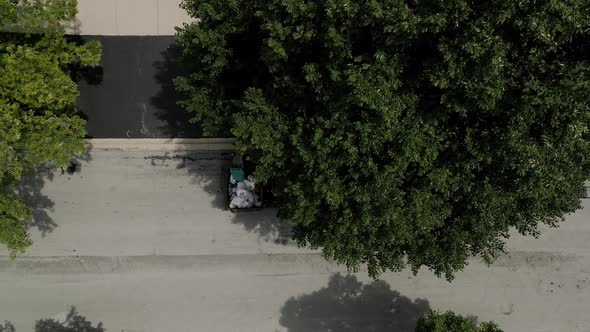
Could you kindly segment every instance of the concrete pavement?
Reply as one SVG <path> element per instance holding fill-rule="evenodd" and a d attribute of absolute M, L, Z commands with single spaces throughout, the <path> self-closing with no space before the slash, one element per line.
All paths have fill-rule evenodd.
<path fill-rule="evenodd" d="M 222 168 L 231 164 L 232 152 L 208 151 L 212 142 L 219 141 L 216 146 L 231 147 L 230 140 L 204 140 L 202 151 L 185 151 L 188 146 L 198 149 L 193 140 L 184 140 L 185 144 L 165 143 L 161 143 L 158 150 L 149 150 L 155 140 L 131 140 L 137 144 L 122 144 L 118 147 L 113 146 L 113 140 L 95 142 L 90 154 L 74 174 L 53 174 L 53 180 L 42 182 L 35 178 L 26 185 L 32 202 L 51 208 L 35 211 L 42 215 L 32 229 L 34 244 L 28 252 L 29 256 L 98 256 L 185 255 L 278 253 L 303 252 L 294 246 L 277 245 L 273 242 L 279 231 L 271 226 L 273 217 L 269 210 L 262 214 L 243 216 L 237 220 L 232 213 L 223 210 L 225 202 L 221 184 Z M 264 232 L 270 241 L 262 241 L 258 231 Z M 245 227 L 258 228 L 249 233 L 244 231 Z M 175 151 L 170 146 L 179 146 Z"/>
<path fill-rule="evenodd" d="M 72 22 L 69 33 L 84 35 L 175 35 L 175 26 L 181 26 L 185 22 L 190 22 L 191 18 L 179 7 L 181 0 L 78 0 L 78 14 L 75 22 Z"/>
<path fill-rule="evenodd" d="M 123 139 L 116 138 L 112 139 L 91 139 L 85 140 L 91 149 L 100 150 L 138 151 L 146 151 L 169 152 L 190 151 L 194 152 L 199 151 L 211 151 L 220 153 L 212 155 L 224 158 L 234 149 L 235 138 L 201 138 L 197 139 L 185 138 L 172 138 L 168 139 L 162 138 L 151 139 L 147 138 L 143 139 Z"/>
<path fill-rule="evenodd" d="M 230 162 L 231 152 L 174 148 L 177 143 L 133 140 L 117 147 L 110 142 L 91 141 L 95 145 L 74 174 L 60 172 L 31 177 L 20 189 L 35 206 L 36 221 L 31 229 L 34 245 L 26 256 L 11 262 L 5 257 L 0 258 L 0 320 L 11 320 L 20 332 L 30 330 L 35 320 L 60 314 L 73 305 L 94 324 L 102 321 L 108 331 L 280 331 L 302 332 L 323 331 L 411 331 L 416 319 L 427 309 L 451 309 L 460 313 L 498 322 L 506 331 L 561 332 L 590 332 L 590 227 L 589 200 L 584 201 L 585 209 L 571 216 L 560 228 L 545 230 L 538 240 L 513 236 L 509 243 L 510 254 L 489 267 L 476 260 L 450 284 L 423 270 L 416 278 L 408 272 L 384 274 L 381 282 L 371 282 L 364 271 L 349 276 L 342 267 L 326 261 L 316 252 L 298 248 L 287 240 L 288 228 L 277 223 L 273 211 L 235 215 L 222 210 L 221 169 Z"/>

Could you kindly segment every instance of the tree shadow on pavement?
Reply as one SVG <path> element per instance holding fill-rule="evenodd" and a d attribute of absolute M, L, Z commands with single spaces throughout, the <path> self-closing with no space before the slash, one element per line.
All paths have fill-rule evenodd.
<path fill-rule="evenodd" d="M 258 234 L 259 237 L 265 241 L 285 245 L 289 243 L 291 238 L 291 226 L 285 222 L 283 222 L 278 218 L 277 213 L 278 210 L 274 208 L 266 208 L 261 211 L 234 213 L 232 220 L 233 223 L 242 225 L 246 231 Z"/>
<path fill-rule="evenodd" d="M 80 155 L 76 156 L 72 156 L 70 166 L 57 170 L 53 167 L 49 165 L 40 166 L 30 172 L 23 177 L 15 189 L 17 194 L 21 199 L 31 210 L 32 220 L 24 222 L 25 229 L 37 228 L 43 237 L 52 232 L 58 225 L 48 213 L 53 212 L 54 202 L 46 195 L 41 192 L 46 181 L 53 181 L 57 173 L 69 178 L 73 175 L 82 171 L 83 165 L 91 161 L 91 153 L 92 147 L 90 143 L 87 143 L 85 151 Z"/>
<path fill-rule="evenodd" d="M 378 332 L 413 332 L 417 322 L 430 308 L 428 301 L 421 299 L 412 300 L 391 289 L 386 282 L 378 280 L 368 284 L 363 284 L 353 275 L 342 275 L 338 273 L 331 276 L 327 287 L 321 289 L 312 293 L 291 298 L 285 303 L 281 310 L 280 324 L 290 332 L 351 332 L 355 331 Z"/>
<path fill-rule="evenodd" d="M 179 170 L 184 169 L 192 178 L 191 184 L 200 186 L 211 198 L 211 206 L 216 209 L 224 210 L 229 212 L 226 192 L 227 188 L 227 171 L 231 164 L 233 156 L 233 152 L 229 151 L 175 151 L 171 152 L 167 152 L 162 155 L 155 155 L 144 157 L 150 160 L 152 166 L 166 166 L 168 162 L 175 162 L 175 168 Z M 232 214 L 232 222 L 238 224 L 242 224 L 247 231 L 257 233 L 262 238 L 268 241 L 274 241 L 280 234 L 284 235 L 289 234 L 290 228 L 281 224 L 276 216 L 276 209 L 265 209 L 261 211 Z"/>
<path fill-rule="evenodd" d="M 70 77 L 76 84 L 83 80 L 86 84 L 91 85 L 98 85 L 102 82 L 104 74 L 103 67 L 99 66 L 90 67 L 88 66 L 84 67 L 78 64 L 73 64 L 69 66 Z"/>
<path fill-rule="evenodd" d="M 181 49 L 179 45 L 173 42 L 161 54 L 161 60 L 154 62 L 153 66 L 156 70 L 155 78 L 161 88 L 158 94 L 151 98 L 151 103 L 157 108 L 156 117 L 166 124 L 158 129 L 167 137 L 184 138 L 197 138 L 202 137 L 202 131 L 200 125 L 189 122 L 193 116 L 187 111 L 177 104 L 181 98 L 179 93 L 175 90 L 174 83 L 174 79 L 182 75 L 186 74 L 185 67 L 182 62 Z"/>
<path fill-rule="evenodd" d="M 17 194 L 21 199 L 31 210 L 31 221 L 25 221 L 24 225 L 26 229 L 37 228 L 43 237 L 54 230 L 58 226 L 48 212 L 53 211 L 54 203 L 50 198 L 42 193 L 43 188 L 46 180 L 52 181 L 54 177 L 53 167 L 43 166 L 37 168 L 22 178 L 16 189 Z"/>
<path fill-rule="evenodd" d="M 223 169 L 227 168 L 231 163 L 232 153 L 228 151 L 186 151 L 179 150 L 167 152 L 163 154 L 146 156 L 145 159 L 150 161 L 152 167 L 174 167 L 178 170 L 186 171 L 191 178 L 191 185 L 196 185 L 202 188 L 212 199 L 211 204 L 213 208 L 222 209 L 225 207 L 225 198 L 222 191 Z"/>
<path fill-rule="evenodd" d="M 196 185 L 202 188 L 211 198 L 211 206 L 216 209 L 223 210 L 229 213 L 227 192 L 227 172 L 232 163 L 233 152 L 229 151 L 185 151 L 177 150 L 158 155 L 145 156 L 145 159 L 150 161 L 152 166 L 165 167 L 174 167 L 178 170 L 185 170 L 191 178 L 191 185 Z M 264 241 L 287 245 L 291 237 L 290 233 L 291 227 L 287 224 L 280 221 L 277 216 L 277 209 L 267 208 L 260 211 L 244 212 L 232 214 L 232 223 L 242 225 L 245 230 L 256 234 Z"/>

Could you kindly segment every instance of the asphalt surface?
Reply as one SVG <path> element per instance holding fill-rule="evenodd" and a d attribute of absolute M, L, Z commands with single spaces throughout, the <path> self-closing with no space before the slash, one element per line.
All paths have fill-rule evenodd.
<path fill-rule="evenodd" d="M 103 46 L 103 56 L 98 68 L 81 72 L 77 75 L 80 94 L 78 101 L 78 107 L 83 117 L 87 118 L 87 127 L 88 135 L 93 138 L 166 138 L 170 137 L 187 138 L 201 137 L 200 126 L 189 123 L 190 115 L 175 104 L 180 99 L 174 89 L 172 80 L 182 73 L 178 47 L 174 42 L 174 36 L 82 36 L 82 40 L 99 40 Z"/>
<path fill-rule="evenodd" d="M 411 332 L 418 317 L 428 309 L 454 310 L 463 315 L 475 315 L 481 320 L 495 320 L 505 331 L 560 332 L 590 332 L 590 247 L 589 200 L 584 201 L 584 210 L 570 216 L 560 228 L 544 230 L 539 240 L 514 235 L 509 242 L 510 255 L 502 257 L 489 268 L 476 259 L 450 284 L 425 270 L 414 276 L 408 271 L 384 274 L 378 282 L 371 281 L 364 270 L 349 275 L 343 268 L 325 260 L 316 252 L 297 247 L 288 240 L 288 227 L 277 223 L 272 210 L 236 215 L 223 210 L 221 171 L 232 160 L 229 152 L 197 151 L 176 151 L 169 149 L 133 150 L 101 148 L 97 144 L 82 160 L 75 173 L 40 172 L 26 180 L 19 190 L 34 207 L 35 220 L 30 229 L 34 243 L 27 255 L 12 262 L 6 256 L 0 257 L 0 320 L 11 320 L 19 331 L 30 331 L 36 319 L 61 316 L 72 305 L 93 324 L 102 322 L 107 331 L 286 331 L 294 332 L 367 331 Z"/>

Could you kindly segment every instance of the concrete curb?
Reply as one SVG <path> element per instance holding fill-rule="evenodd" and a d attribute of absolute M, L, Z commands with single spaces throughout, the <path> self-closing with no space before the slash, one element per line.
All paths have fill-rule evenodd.
<path fill-rule="evenodd" d="M 126 151 L 148 151 L 150 150 L 159 151 L 231 151 L 235 150 L 234 145 L 235 139 L 231 138 L 206 138 L 190 139 L 169 138 L 167 139 L 87 139 L 89 149 L 96 150 L 96 149 L 107 150 L 114 149 Z"/>
<path fill-rule="evenodd" d="M 156 255 L 134 256 L 82 256 L 40 257 L 18 257 L 15 261 L 5 256 L 0 256 L 0 276 L 7 273 L 42 275 L 40 274 L 77 274 L 90 273 L 94 274 L 160 271 L 179 271 L 212 272 L 218 273 L 232 271 L 237 271 L 241 273 L 276 274 L 277 270 L 282 274 L 313 273 L 331 273 L 345 269 L 340 266 L 323 258 L 319 253 L 284 254 L 278 253 L 276 254 L 229 254 L 187 255 Z"/>
<path fill-rule="evenodd" d="M 6 256 L 0 256 L 0 276 L 7 273 L 28 274 L 66 274 L 99 273 L 146 272 L 153 271 L 177 271 L 214 272 L 218 273 L 230 271 L 237 271 L 242 273 L 273 274 L 280 270 L 282 274 L 327 274 L 346 270 L 345 267 L 325 258 L 318 252 L 298 253 L 199 254 L 175 255 L 102 256 L 22 256 L 13 260 Z M 509 254 L 501 256 L 490 266 L 509 269 L 537 269 L 541 268 L 559 270 L 566 270 L 571 266 L 579 266 L 588 256 L 562 254 L 551 252 L 515 251 Z M 469 265 L 487 266 L 480 258 L 471 258 Z M 358 272 L 368 272 L 366 265 L 360 265 Z"/>

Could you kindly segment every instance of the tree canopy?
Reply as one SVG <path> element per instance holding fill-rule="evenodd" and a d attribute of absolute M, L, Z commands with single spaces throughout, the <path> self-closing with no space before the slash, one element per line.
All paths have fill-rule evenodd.
<path fill-rule="evenodd" d="M 15 328 L 14 327 L 10 322 L 6 321 L 5 320 L 4 324 L 0 324 L 0 332 L 15 332 Z"/>
<path fill-rule="evenodd" d="M 73 305 L 62 319 L 50 318 L 36 320 L 34 330 L 36 332 L 105 332 L 102 322 L 99 322 L 96 327 L 77 311 Z M 0 325 L 0 332 L 16 332 L 14 326 L 9 321 L 5 321 L 4 325 Z"/>
<path fill-rule="evenodd" d="M 419 319 L 415 332 L 502 332 L 498 325 L 492 322 L 484 322 L 478 324 L 475 320 L 462 317 L 450 311 L 445 312 L 443 313 L 434 311 Z"/>
<path fill-rule="evenodd" d="M 55 319 L 45 319 L 37 320 L 35 324 L 35 332 L 105 332 L 102 322 L 99 322 L 96 327 L 92 326 L 92 322 L 88 321 L 85 316 L 83 316 L 78 312 L 74 306 L 71 306 L 63 321 L 58 321 Z"/>
<path fill-rule="evenodd" d="M 22 222 L 30 219 L 30 210 L 13 190 L 23 175 L 41 165 L 66 166 L 70 161 L 71 155 L 84 152 L 85 121 L 76 115 L 75 103 L 78 93 L 76 85 L 69 75 L 73 67 L 97 65 L 101 54 L 101 45 L 95 42 L 83 44 L 68 41 L 65 37 L 65 23 L 73 20 L 77 10 L 76 0 L 0 0 L 0 36 L 0 244 L 6 245 L 12 257 L 23 252 L 32 243 Z"/>
<path fill-rule="evenodd" d="M 273 181 L 279 201 L 279 218 L 294 224 L 293 235 L 299 244 L 323 249 L 325 256 L 355 269 L 365 263 L 373 277 L 384 271 L 426 267 L 449 279 L 466 265 L 470 256 L 480 256 L 488 263 L 504 251 L 504 243 L 512 228 L 525 235 L 537 235 L 539 224 L 557 225 L 565 215 L 579 208 L 581 187 L 590 174 L 590 4 L 587 0 L 485 1 L 463 0 L 321 0 L 277 0 L 259 1 L 225 0 L 184 0 L 182 6 L 196 21 L 179 29 L 177 37 L 190 73 L 176 80 L 177 89 L 186 96 L 181 103 L 210 136 L 235 135 L 237 148 L 257 163 L 256 176 L 261 181 Z"/>

